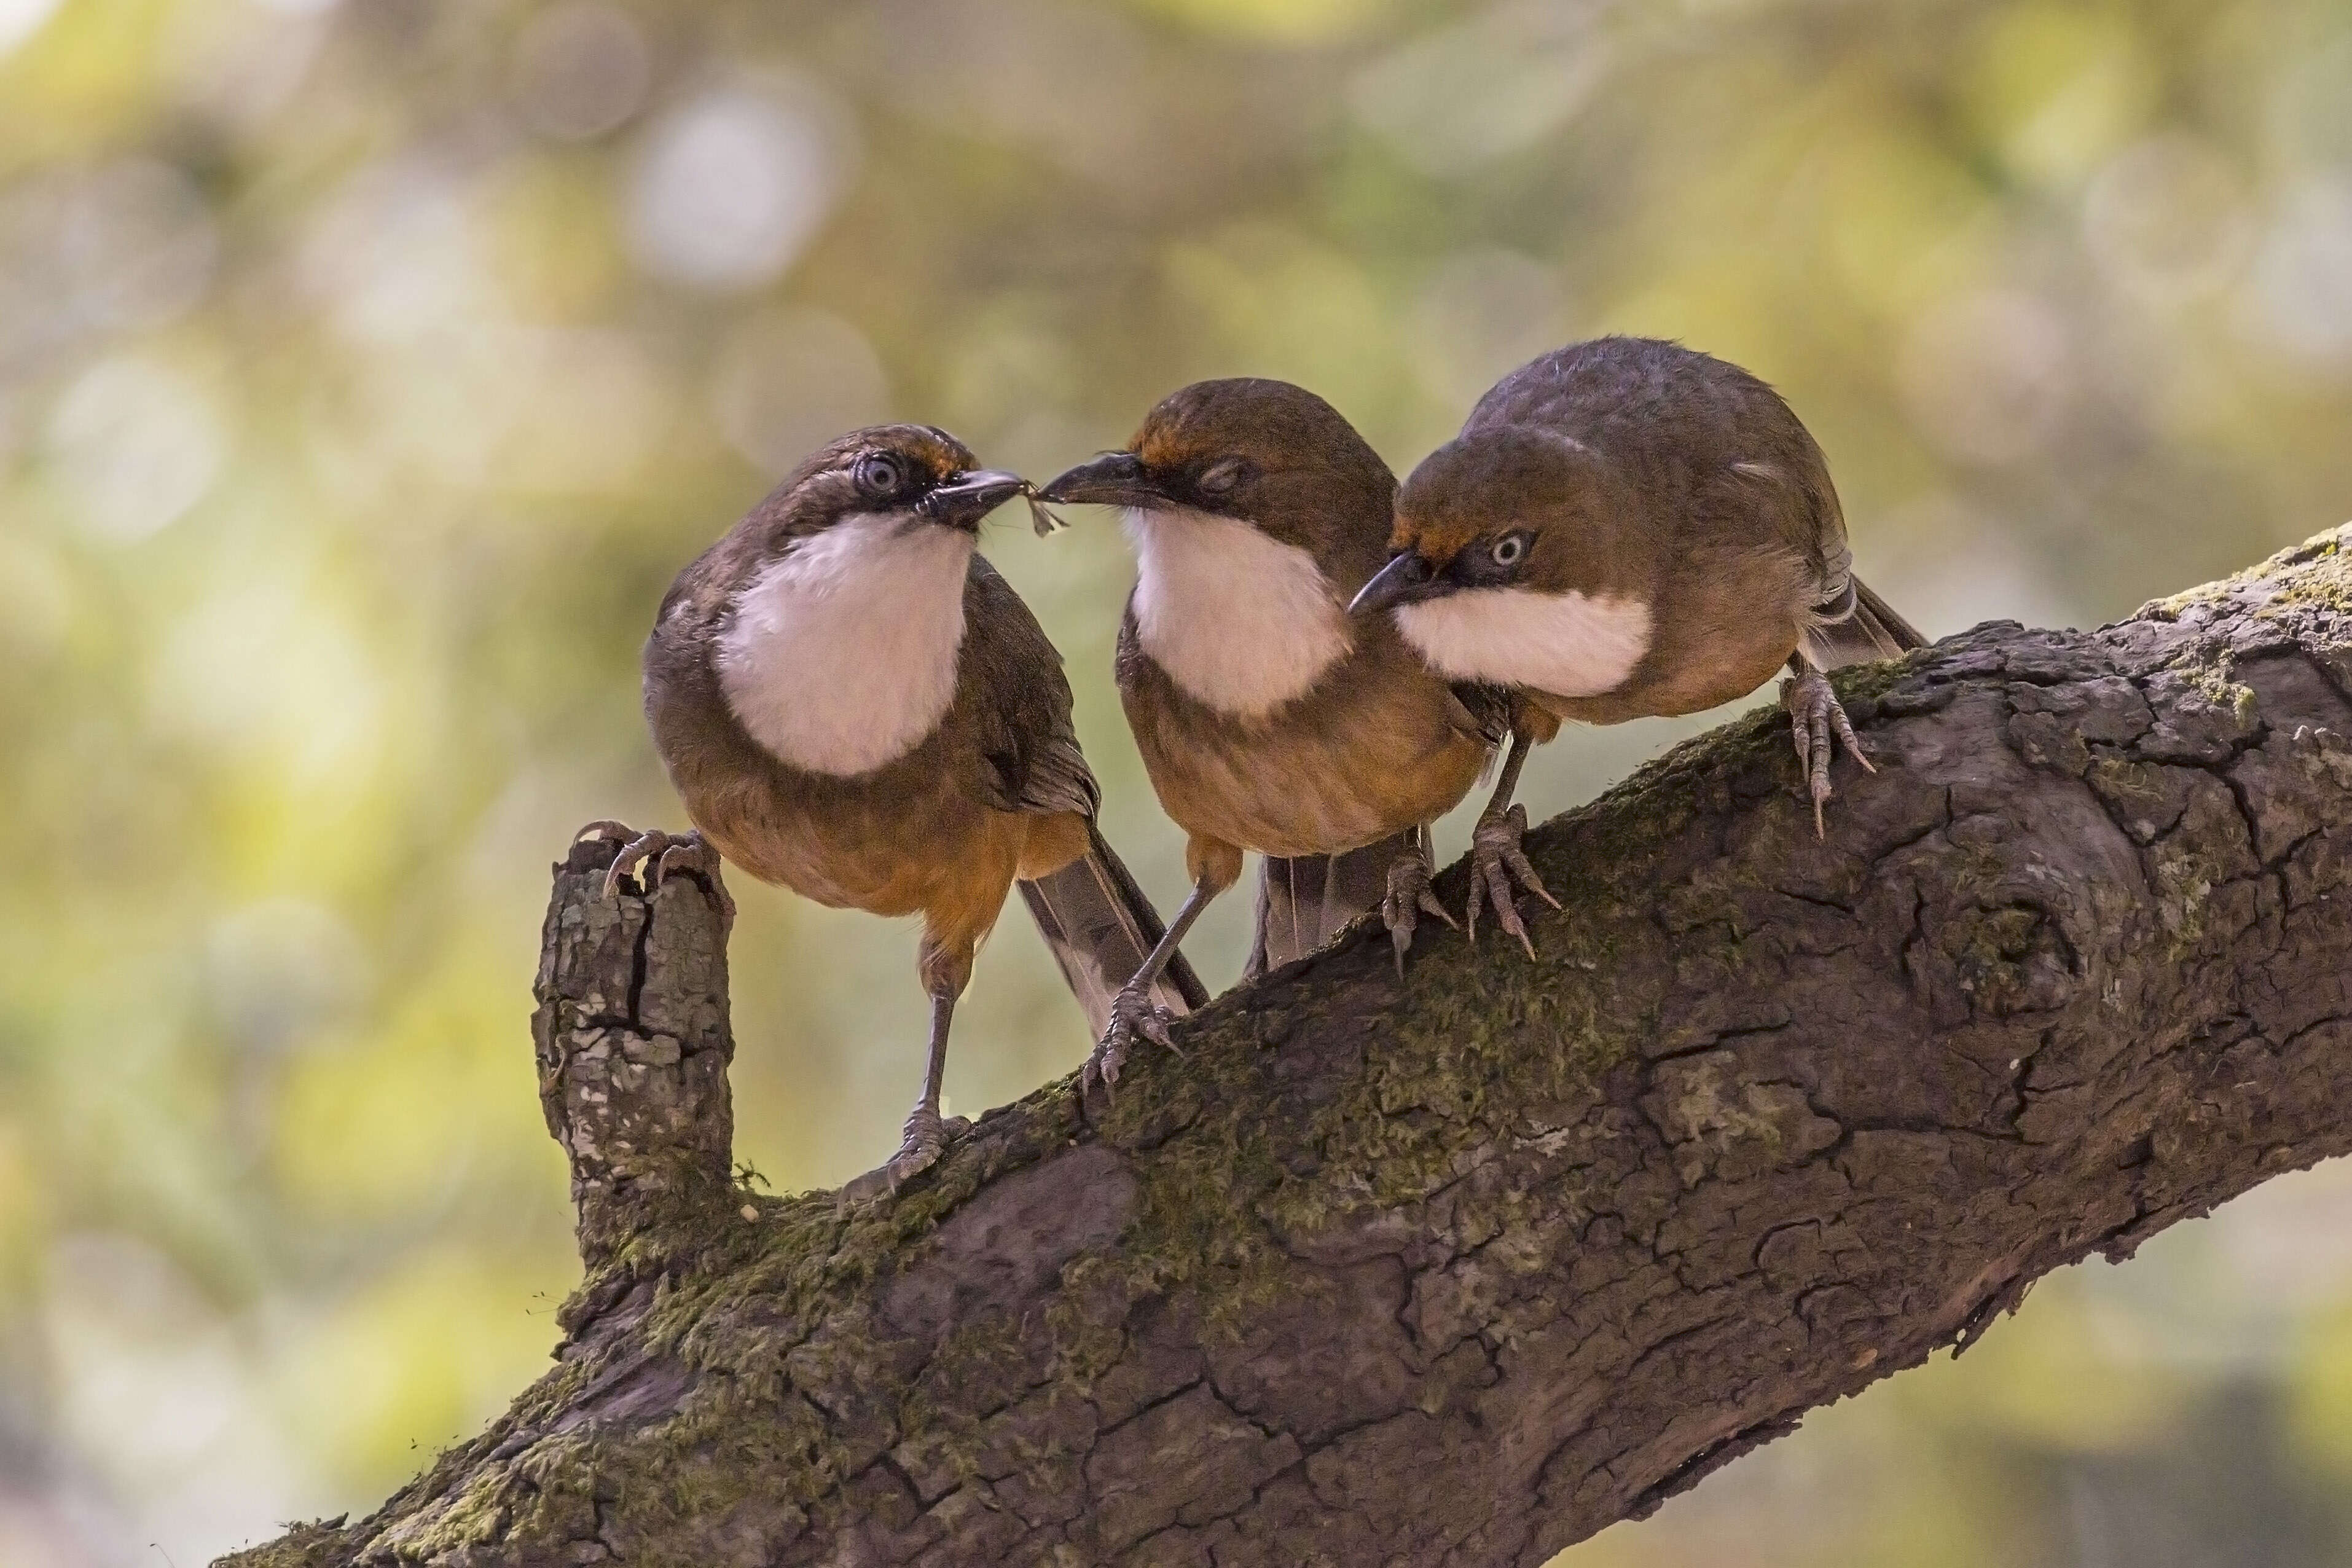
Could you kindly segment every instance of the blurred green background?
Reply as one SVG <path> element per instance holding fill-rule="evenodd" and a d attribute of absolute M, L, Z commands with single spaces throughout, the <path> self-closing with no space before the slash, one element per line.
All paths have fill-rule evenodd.
<path fill-rule="evenodd" d="M 1776 381 L 1829 449 L 1865 574 L 1933 635 L 1992 616 L 2090 626 L 2352 515 L 2352 8 L 2326 0 L 1979 4 L 1798 0 L 1443 5 L 1425 0 L 903 0 L 832 6 L 778 0 L 0 0 L 0 1564 L 190 1564 L 297 1517 L 366 1507 L 538 1373 L 573 1272 L 561 1161 L 540 1123 L 524 1024 L 548 864 L 584 819 L 678 823 L 637 717 L 636 647 L 668 577 L 817 439 L 886 414 L 951 426 L 993 463 L 1042 475 L 1125 437 L 1155 397 L 1198 375 L 1271 373 L 1323 391 L 1402 468 L 1447 435 L 1487 380 L 1540 348 L 1611 329 L 1678 336 Z M 1567 1554 L 1567 1565 L 2352 1563 L 2352 1174 L 2323 1168 L 2163 1237 L 2132 1266 L 2069 1270 L 1970 1355 L 1879 1385 L 1664 1510 Z M 739 1151 L 782 1189 L 839 1182 L 886 1155 L 917 1081 L 923 1018 L 907 926 L 817 910 L 735 879 Z M 1129 560 L 1102 513 L 1039 542 L 1011 510 L 985 544 L 1066 651 L 1113 837 L 1171 906 L 1182 871 L 1118 717 L 1107 665 Z M 1076 1065 L 1085 1029 L 1016 907 L 983 958 L 948 1073 L 953 1105 L 977 1110 Z M 1654 723 L 1570 736 L 1538 756 L 1524 794 L 1540 816 L 1580 800 L 1696 726 Z M 1213 984 L 1238 969 L 1247 899 L 1230 899 L 1193 946 Z"/>

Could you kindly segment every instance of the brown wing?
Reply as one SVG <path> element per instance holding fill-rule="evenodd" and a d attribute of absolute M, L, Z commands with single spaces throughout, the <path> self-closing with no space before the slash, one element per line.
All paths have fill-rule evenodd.
<path fill-rule="evenodd" d="M 1011 813 L 1076 813 L 1092 820 L 1099 802 L 1099 788 L 1080 751 L 1072 719 L 1073 698 L 1058 653 L 1020 596 L 983 558 L 974 556 L 966 585 L 966 637 L 961 655 L 958 705 L 968 707 L 993 805 Z"/>
<path fill-rule="evenodd" d="M 1657 511 L 1660 523 L 1682 548 L 1762 545 L 1788 550 L 1801 559 L 1822 603 L 1846 597 L 1851 559 L 1840 505 L 1819 445 L 1772 386 L 1736 365 L 1663 340 L 1609 337 L 1563 347 L 1528 363 L 1498 381 L 1474 408 L 1464 430 L 1509 426 L 1541 428 L 1570 437 L 1606 458 Z"/>

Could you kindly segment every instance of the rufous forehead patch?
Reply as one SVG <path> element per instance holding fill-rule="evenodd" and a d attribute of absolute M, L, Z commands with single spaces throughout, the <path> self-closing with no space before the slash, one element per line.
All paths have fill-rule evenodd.
<path fill-rule="evenodd" d="M 1473 521 L 1451 516 L 1425 521 L 1400 511 L 1393 525 L 1390 543 L 1391 552 L 1411 548 L 1433 564 L 1443 565 L 1479 538 L 1484 531 Z"/>
<path fill-rule="evenodd" d="M 937 477 L 941 478 L 977 466 L 977 458 L 959 442 L 942 438 L 939 432 L 926 430 L 908 444 L 910 455 L 928 464 Z"/>
<path fill-rule="evenodd" d="M 1153 422 L 1139 432 L 1129 447 L 1147 468 L 1153 470 L 1181 469 L 1197 455 L 1194 444 L 1183 439 L 1176 429 Z"/>

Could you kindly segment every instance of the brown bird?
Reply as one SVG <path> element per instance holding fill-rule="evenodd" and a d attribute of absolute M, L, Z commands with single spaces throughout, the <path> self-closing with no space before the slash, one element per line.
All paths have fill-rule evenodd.
<path fill-rule="evenodd" d="M 1390 609 L 1407 640 L 1446 676 L 1507 685 L 1515 697 L 1512 749 L 1475 835 L 1468 919 L 1490 898 L 1498 921 L 1526 942 L 1509 879 L 1549 899 L 1519 847 L 1526 809 L 1508 802 L 1528 744 L 1549 740 L 1566 719 L 1598 723 L 1697 711 L 1743 696 L 1786 667 L 1782 693 L 1820 832 L 1834 738 L 1866 768 L 1872 768 L 1822 671 L 1925 646 L 1919 634 L 1853 575 L 1843 514 L 1820 447 L 1779 395 L 1745 370 L 1668 342 L 1612 336 L 1557 350 L 1508 374 L 1483 396 L 1457 437 L 1419 464 L 1398 495 L 1391 558 L 1352 603 L 1360 616 Z"/>
<path fill-rule="evenodd" d="M 855 431 L 822 448 L 675 580 L 644 651 L 645 706 L 657 750 L 702 841 L 751 874 L 829 906 L 923 918 L 917 971 L 933 1006 L 924 1087 L 885 1175 L 894 1184 L 931 1163 L 954 1131 L 939 1111 L 952 1008 L 1015 878 L 1096 1029 L 1165 929 L 1093 824 L 1099 793 L 1072 730 L 1072 697 L 1057 654 L 1024 603 L 975 550 L 982 518 L 1028 487 L 1015 476 L 982 469 L 963 444 L 936 428 L 896 424 Z M 656 832 L 630 844 L 611 873 L 615 882 L 655 856 L 655 870 L 708 847 Z M 1206 999 L 1189 970 L 1161 974 L 1156 1002 L 1179 1013 Z"/>
<path fill-rule="evenodd" d="M 1386 465 L 1339 413 L 1315 395 L 1277 380 L 1234 379 L 1196 383 L 1152 408 L 1129 447 L 1070 469 L 1039 492 L 1046 501 L 1094 502 L 1123 507 L 1139 567 L 1119 633 L 1116 673 L 1124 709 L 1161 805 L 1187 834 L 1192 889 L 1161 942 L 1117 1003 L 1087 1076 L 1113 1083 L 1133 1033 L 1165 1043 L 1165 1019 L 1150 1007 L 1146 989 L 1206 903 L 1238 879 L 1244 851 L 1306 861 L 1398 840 L 1380 886 L 1353 895 L 1381 898 L 1401 962 L 1420 910 L 1451 920 L 1427 889 L 1431 870 L 1423 827 L 1463 798 L 1501 739 L 1502 703 L 1440 680 L 1384 619 L 1350 618 L 1345 606 L 1383 563 L 1396 481 Z M 1280 916 L 1293 924 L 1262 945 L 1261 964 L 1335 930 L 1321 900 L 1349 895 L 1346 878 L 1284 879 Z"/>

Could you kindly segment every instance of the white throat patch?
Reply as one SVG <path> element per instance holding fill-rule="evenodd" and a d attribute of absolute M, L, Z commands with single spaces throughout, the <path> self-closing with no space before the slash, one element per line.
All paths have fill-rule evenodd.
<path fill-rule="evenodd" d="M 793 544 L 739 593 L 719 642 L 718 668 L 728 704 L 751 735 L 784 763 L 804 770 L 844 777 L 867 773 L 910 752 L 937 728 L 955 696 L 959 649 L 965 632 L 963 590 L 976 541 L 971 533 L 901 514 L 856 514 Z"/>
<path fill-rule="evenodd" d="M 1650 605 L 1641 599 L 1508 587 L 1469 589 L 1397 607 L 1399 630 L 1437 670 L 1449 678 L 1518 686 L 1562 697 L 1580 698 L 1603 694 L 1622 685 L 1648 650 L 1651 636 Z"/>
<path fill-rule="evenodd" d="M 1137 553 L 1139 574 L 1133 606 L 1141 647 L 1193 699 L 1231 716 L 1257 719 L 1305 693 L 1352 645 L 1345 612 L 1312 556 L 1306 550 L 1274 540 L 1247 522 L 1183 508 L 1126 510 L 1125 524 Z"/>

